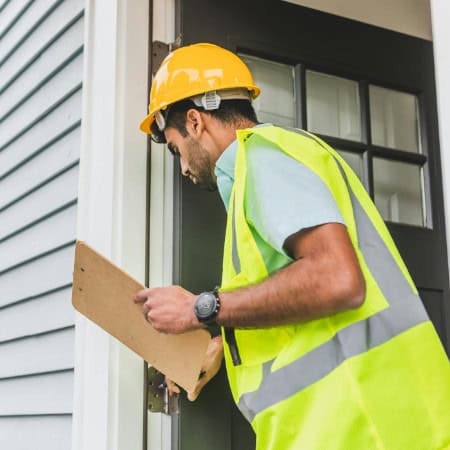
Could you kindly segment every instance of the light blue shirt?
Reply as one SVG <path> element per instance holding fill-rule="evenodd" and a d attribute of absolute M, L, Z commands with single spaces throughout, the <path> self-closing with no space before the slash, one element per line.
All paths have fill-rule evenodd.
<path fill-rule="evenodd" d="M 323 181 L 310 169 L 279 150 L 273 144 L 254 134 L 247 142 L 247 199 L 251 199 L 247 207 L 247 219 L 258 247 L 261 252 L 270 273 L 293 261 L 286 254 L 282 247 L 286 238 L 302 229 L 328 223 L 345 223 L 333 196 Z M 227 210 L 234 181 L 234 169 L 238 145 L 236 139 L 223 153 L 216 163 L 215 172 L 220 195 Z M 271 125 L 260 123 L 257 127 Z"/>

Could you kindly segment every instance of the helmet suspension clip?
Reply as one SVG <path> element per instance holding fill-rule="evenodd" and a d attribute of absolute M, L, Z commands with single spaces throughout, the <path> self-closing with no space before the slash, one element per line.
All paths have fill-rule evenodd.
<path fill-rule="evenodd" d="M 215 110 L 219 108 L 221 102 L 221 98 L 217 93 L 216 91 L 209 91 L 204 94 L 201 98 L 201 104 L 205 110 Z"/>

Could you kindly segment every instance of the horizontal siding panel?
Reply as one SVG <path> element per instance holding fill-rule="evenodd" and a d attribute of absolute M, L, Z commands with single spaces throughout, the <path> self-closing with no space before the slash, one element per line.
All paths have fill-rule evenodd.
<path fill-rule="evenodd" d="M 74 259 L 74 245 L 54 252 L 9 271 L 0 275 L 0 306 L 52 290 L 63 285 L 70 284 L 72 280 L 72 276 Z"/>
<path fill-rule="evenodd" d="M 5 378 L 69 369 L 73 369 L 74 365 L 74 328 L 51 333 L 39 336 L 31 337 L 7 343 L 0 344 L 0 360 L 2 363 L 0 366 L 0 382 Z"/>
<path fill-rule="evenodd" d="M 69 450 L 71 447 L 71 436 L 72 418 L 69 414 L 68 416 L 52 416 L 30 417 L 0 417 L 0 448 L 4 450 Z"/>
<path fill-rule="evenodd" d="M 34 376 L 12 379 L 0 380 L 0 415 L 51 414 L 71 413 L 73 402 L 73 371 Z"/>
<path fill-rule="evenodd" d="M 16 230 L 35 221 L 40 218 L 65 205 L 76 200 L 78 188 L 78 178 L 79 170 L 78 165 L 76 165 L 30 193 L 7 208 L 0 211 L 0 237 L 4 237 L 10 234 L 11 231 Z"/>
<path fill-rule="evenodd" d="M 43 150 L 38 152 L 34 157 L 30 156 L 13 172 L 3 178 L 0 175 L 0 209 L 25 193 L 39 185 L 42 181 L 56 174 L 79 159 L 80 147 L 80 138 L 81 130 L 79 126 L 63 136 L 51 145 Z M 21 183 L 16 183 L 19 178 Z"/>
<path fill-rule="evenodd" d="M 83 17 L 81 17 L 63 33 L 47 48 L 45 52 L 33 61 L 17 70 L 10 79 L 1 80 L 0 87 L 0 106 L 3 111 L 7 111 L 20 99 L 30 92 L 31 92 L 62 64 L 69 57 L 82 48 L 83 40 Z"/>
<path fill-rule="evenodd" d="M 37 26 L 39 22 L 43 20 L 52 6 L 58 3 L 59 0 L 36 0 L 29 5 L 29 6 L 20 16 L 18 19 L 5 35 L 2 40 L 2 45 L 0 51 L 0 61 L 2 61 L 8 53 L 9 53 L 20 44 L 20 42 L 27 38 L 30 29 Z"/>
<path fill-rule="evenodd" d="M 24 66 L 32 56 L 38 54 L 58 32 L 64 29 L 70 21 L 81 13 L 83 8 L 83 1 L 79 0 L 71 0 L 57 1 L 40 0 L 47 4 L 59 3 L 59 5 L 38 27 L 31 31 L 30 24 L 24 23 L 24 25 L 28 25 L 21 40 L 15 40 L 7 45 L 2 45 L 0 52 L 0 80 L 8 80 L 18 68 Z M 45 11 L 43 10 L 39 13 L 39 18 L 45 15 Z M 37 0 L 36 4 L 41 3 Z"/>
<path fill-rule="evenodd" d="M 10 267 L 44 253 L 49 250 L 59 247 L 67 243 L 75 240 L 76 234 L 76 204 L 46 219 L 0 243 L 0 273 Z"/>
<path fill-rule="evenodd" d="M 18 0 L 10 1 L 6 0 L 1 2 L 0 7 L 1 12 L 0 15 L 0 39 L 3 35 L 3 34 L 11 29 L 13 24 L 17 22 L 20 17 L 24 14 L 28 5 L 34 0 Z"/>
<path fill-rule="evenodd" d="M 28 335 L 42 333 L 61 328 L 73 326 L 75 313 L 71 303 L 71 287 L 67 287 L 58 291 L 46 294 L 40 297 L 17 304 L 0 310 L 0 342 L 17 338 Z"/>
<path fill-rule="evenodd" d="M 0 168 L 2 174 L 10 170 L 20 162 L 40 149 L 45 148 L 52 141 L 54 137 L 62 134 L 79 122 L 81 117 L 81 103 L 82 97 L 80 89 L 57 106 L 38 122 L 23 132 L 15 136 L 8 134 L 8 142 L 7 146 L 0 146 Z M 4 143 L 6 136 L 1 138 Z"/>
<path fill-rule="evenodd" d="M 51 109 L 54 105 L 60 103 L 62 98 L 79 86 L 82 76 L 82 55 L 79 55 L 59 72 L 48 82 L 44 85 L 8 116 L 5 120 L 1 121 L 2 112 L 0 112 L 0 136 L 5 136 L 0 142 L 0 147 L 4 145 L 9 139 L 8 135 L 15 135 L 26 130 L 37 121 L 44 111 Z"/>
<path fill-rule="evenodd" d="M 71 292 L 76 224 L 79 165 L 83 62 L 83 8 L 86 0 L 13 0 L 4 4 L 0 1 L 0 383 L 0 450 L 16 450 L 33 448 L 51 450 L 70 449 L 73 400 L 73 388 L 75 313 L 71 303 Z"/>

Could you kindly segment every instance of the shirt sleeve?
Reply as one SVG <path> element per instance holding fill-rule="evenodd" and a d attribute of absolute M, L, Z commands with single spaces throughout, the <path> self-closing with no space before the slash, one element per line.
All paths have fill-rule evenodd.
<path fill-rule="evenodd" d="M 303 229 L 327 223 L 345 223 L 332 193 L 318 175 L 305 166 L 271 145 L 266 141 L 258 136 L 254 136 L 248 141 L 247 156 L 247 219 L 263 239 L 280 252 L 284 254 L 283 245 L 288 236 Z"/>

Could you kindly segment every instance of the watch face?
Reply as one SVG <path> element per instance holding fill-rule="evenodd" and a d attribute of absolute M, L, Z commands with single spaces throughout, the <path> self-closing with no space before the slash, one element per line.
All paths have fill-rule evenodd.
<path fill-rule="evenodd" d="M 207 320 L 214 317 L 216 312 L 217 306 L 217 302 L 216 298 L 214 294 L 209 292 L 206 292 L 199 295 L 195 303 L 195 313 L 198 319 L 201 321 Z"/>

